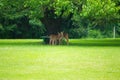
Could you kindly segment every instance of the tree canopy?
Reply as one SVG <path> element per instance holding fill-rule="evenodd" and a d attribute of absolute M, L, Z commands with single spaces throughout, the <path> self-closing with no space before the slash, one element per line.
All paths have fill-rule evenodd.
<path fill-rule="evenodd" d="M 56 33 L 61 31 L 65 31 L 69 33 L 71 38 L 93 37 L 113 37 L 111 36 L 113 29 L 113 27 L 116 26 L 116 30 L 117 36 L 118 38 L 120 35 L 120 0 L 16 0 L 18 1 L 14 0 L 10 1 L 11 0 L 0 0 L 0 38 L 39 38 L 43 35 L 48 35 L 52 33 Z"/>

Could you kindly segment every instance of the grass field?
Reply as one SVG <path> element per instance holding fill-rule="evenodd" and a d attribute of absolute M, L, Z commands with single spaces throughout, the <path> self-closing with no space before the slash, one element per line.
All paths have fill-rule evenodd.
<path fill-rule="evenodd" d="M 111 39 L 93 40 L 89 40 L 71 39 L 70 41 L 70 45 L 58 45 L 54 46 L 46 45 L 42 43 L 42 40 L 34 39 L 22 39 L 24 40 L 18 39 L 15 40 L 11 39 L 8 40 L 6 39 L 2 40 L 0 40 L 0 80 L 120 80 L 120 39 Z"/>

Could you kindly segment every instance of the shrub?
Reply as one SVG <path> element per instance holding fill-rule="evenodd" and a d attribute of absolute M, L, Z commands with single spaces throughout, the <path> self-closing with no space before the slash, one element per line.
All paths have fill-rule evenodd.
<path fill-rule="evenodd" d="M 102 38 L 103 37 L 100 31 L 101 30 L 89 30 L 88 34 L 88 38 Z"/>
<path fill-rule="evenodd" d="M 85 28 L 81 27 L 82 28 L 77 28 L 69 30 L 69 37 L 72 38 L 79 38 L 86 37 L 86 33 L 87 35 Z"/>

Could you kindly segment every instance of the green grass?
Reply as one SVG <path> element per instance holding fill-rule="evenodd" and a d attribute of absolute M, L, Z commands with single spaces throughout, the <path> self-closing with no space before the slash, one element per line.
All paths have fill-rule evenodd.
<path fill-rule="evenodd" d="M 9 40 L 5 39 L 7 40 L 0 40 L 0 80 L 120 80 L 120 39 L 113 39 L 93 40 L 87 40 L 71 39 L 70 41 L 70 45 L 60 45 L 54 46 L 46 45 L 42 43 L 42 40 L 34 39 L 28 39 L 23 40 L 19 39 L 13 40 L 14 39 Z"/>

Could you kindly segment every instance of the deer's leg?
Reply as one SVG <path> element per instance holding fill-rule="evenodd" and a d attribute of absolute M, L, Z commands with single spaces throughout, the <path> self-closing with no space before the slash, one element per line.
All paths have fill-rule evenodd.
<path fill-rule="evenodd" d="M 55 46 L 57 42 L 55 41 L 57 40 L 54 40 L 54 44 Z"/>
<path fill-rule="evenodd" d="M 67 37 L 67 46 L 69 43 L 69 39 Z"/>
<path fill-rule="evenodd" d="M 51 46 L 51 41 L 52 41 L 50 38 L 49 43 Z"/>
<path fill-rule="evenodd" d="M 62 39 L 59 39 L 59 46 L 61 43 Z"/>
<path fill-rule="evenodd" d="M 58 41 L 59 46 L 61 43 L 60 42 L 60 38 Z"/>
<path fill-rule="evenodd" d="M 69 44 L 69 40 L 68 36 L 69 35 L 65 36 L 66 42 L 67 40 L 67 46 Z"/>
<path fill-rule="evenodd" d="M 52 40 L 52 45 L 54 45 L 54 40 Z"/>
<path fill-rule="evenodd" d="M 60 44 L 59 40 L 58 38 L 57 42 L 58 46 Z"/>
<path fill-rule="evenodd" d="M 57 44 L 57 40 L 55 40 L 55 46 Z"/>

